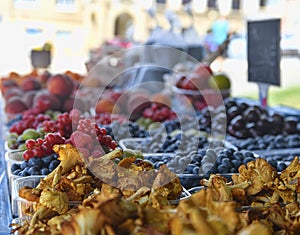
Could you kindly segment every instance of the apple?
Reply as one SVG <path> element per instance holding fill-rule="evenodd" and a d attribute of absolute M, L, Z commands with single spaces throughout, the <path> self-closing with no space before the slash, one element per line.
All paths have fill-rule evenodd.
<path fill-rule="evenodd" d="M 57 74 L 50 77 L 47 82 L 47 87 L 49 92 L 54 95 L 57 96 L 62 99 L 67 99 L 72 93 L 74 88 L 74 84 L 72 80 L 69 76 L 62 74 Z"/>
<path fill-rule="evenodd" d="M 208 79 L 213 75 L 213 71 L 212 70 L 208 64 L 201 64 L 197 65 L 194 69 L 194 73 L 196 74 L 203 79 Z"/>
<path fill-rule="evenodd" d="M 196 73 L 192 73 L 191 75 L 190 73 L 182 83 L 182 87 L 183 89 L 192 90 L 201 90 L 207 88 L 208 88 L 208 80 L 207 78 Z"/>

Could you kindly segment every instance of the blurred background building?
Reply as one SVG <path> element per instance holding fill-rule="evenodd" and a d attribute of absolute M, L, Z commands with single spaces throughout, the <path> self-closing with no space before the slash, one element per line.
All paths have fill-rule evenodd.
<path fill-rule="evenodd" d="M 178 18 L 181 30 L 193 25 L 202 39 L 219 15 L 225 15 L 230 23 L 230 30 L 242 35 L 245 34 L 245 21 L 253 16 L 263 16 L 280 17 L 282 21 L 282 33 L 290 35 L 295 34 L 300 25 L 298 13 L 300 8 L 300 0 L 168 0 L 49 0 L 0 0 L 0 17 L 1 53 L 6 59 L 0 67 L 0 71 L 10 71 L 18 66 L 19 71 L 26 70 L 30 65 L 29 57 L 30 49 L 41 46 L 46 42 L 51 42 L 53 46 L 53 68 L 68 68 L 84 72 L 84 61 L 88 58 L 90 49 L 99 46 L 105 41 L 117 36 L 142 43 L 149 37 L 151 30 L 157 26 L 167 30 L 170 26 L 165 14 L 166 10 L 174 12 Z M 153 10 L 154 14 L 149 14 L 149 9 Z"/>

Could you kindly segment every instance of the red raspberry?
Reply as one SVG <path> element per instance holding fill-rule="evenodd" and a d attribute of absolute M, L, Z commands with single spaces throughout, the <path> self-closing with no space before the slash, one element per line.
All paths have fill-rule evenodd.
<path fill-rule="evenodd" d="M 78 148 L 85 148 L 91 150 L 93 147 L 93 139 L 88 135 L 80 131 L 76 131 L 74 132 L 73 132 L 70 138 L 72 143 Z"/>

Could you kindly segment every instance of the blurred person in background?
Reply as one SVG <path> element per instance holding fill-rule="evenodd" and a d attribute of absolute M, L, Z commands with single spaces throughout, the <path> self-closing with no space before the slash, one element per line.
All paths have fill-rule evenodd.
<path fill-rule="evenodd" d="M 218 50 L 218 44 L 215 42 L 213 32 L 212 34 L 212 30 L 211 28 L 207 30 L 206 35 L 204 40 L 204 44 L 206 55 L 210 54 Z"/>
<path fill-rule="evenodd" d="M 220 15 L 220 17 L 213 23 L 212 28 L 211 27 L 214 42 L 217 46 L 218 47 L 219 47 L 224 43 L 227 38 L 229 34 L 230 29 L 230 25 L 225 15 Z M 223 53 L 219 56 L 217 57 L 215 63 L 219 63 L 218 68 L 217 70 L 221 71 L 222 69 L 222 64 L 225 56 L 226 58 L 227 54 L 227 49 L 223 51 Z"/>

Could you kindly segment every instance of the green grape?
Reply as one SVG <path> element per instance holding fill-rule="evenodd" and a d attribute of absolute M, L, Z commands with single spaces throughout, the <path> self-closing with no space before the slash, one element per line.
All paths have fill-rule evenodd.
<path fill-rule="evenodd" d="M 19 136 L 19 139 L 25 141 L 29 139 L 36 139 L 41 137 L 40 133 L 35 130 L 36 129 L 30 128 L 28 129 L 27 129 L 23 132 L 21 136 Z"/>
<path fill-rule="evenodd" d="M 11 148 L 16 145 L 17 141 L 17 139 L 9 139 L 8 141 L 7 139 L 7 144 L 9 148 Z"/>
<path fill-rule="evenodd" d="M 26 146 L 25 143 L 23 143 L 19 145 L 18 148 L 20 150 L 26 150 Z"/>

